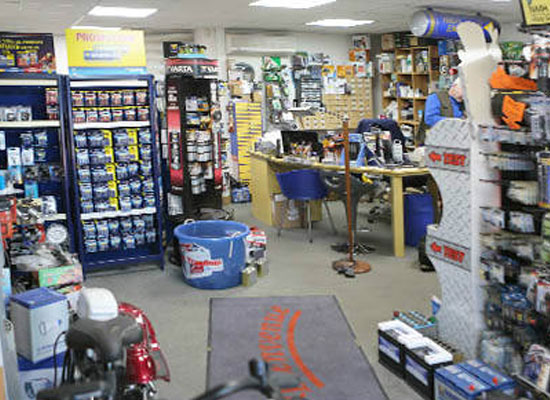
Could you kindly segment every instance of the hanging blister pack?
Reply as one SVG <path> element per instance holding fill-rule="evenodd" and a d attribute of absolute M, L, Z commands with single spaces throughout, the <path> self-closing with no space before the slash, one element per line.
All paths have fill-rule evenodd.
<path fill-rule="evenodd" d="M 502 210 L 494 208 L 483 208 L 482 211 L 482 218 L 485 223 L 487 223 L 496 228 L 503 229 L 506 227 L 505 220 L 505 212 Z"/>

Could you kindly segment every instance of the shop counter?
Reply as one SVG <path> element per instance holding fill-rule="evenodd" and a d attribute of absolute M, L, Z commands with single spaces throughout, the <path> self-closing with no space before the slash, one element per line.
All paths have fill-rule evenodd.
<path fill-rule="evenodd" d="M 344 166 L 315 163 L 304 164 L 274 157 L 258 152 L 251 151 L 251 176 L 250 187 L 252 198 L 252 212 L 255 218 L 270 226 L 276 226 L 278 222 L 273 220 L 270 204 L 273 195 L 281 192 L 275 174 L 301 168 L 336 171 L 345 171 Z M 366 174 L 390 177 L 391 189 L 392 226 L 394 248 L 394 256 L 399 257 L 405 257 L 405 251 L 403 178 L 413 176 L 422 176 L 430 174 L 428 168 L 384 168 L 368 166 L 364 167 L 351 167 L 351 174 Z M 312 210 L 313 220 L 319 220 L 321 216 L 321 207 L 318 203 Z M 437 190 L 432 184 L 432 192 Z"/>

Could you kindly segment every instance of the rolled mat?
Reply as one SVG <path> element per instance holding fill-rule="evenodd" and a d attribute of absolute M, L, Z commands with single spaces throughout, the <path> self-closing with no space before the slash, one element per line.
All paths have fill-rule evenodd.
<path fill-rule="evenodd" d="M 270 364 L 271 371 L 282 374 L 293 374 L 301 378 L 301 386 L 283 391 L 284 397 L 299 397 L 314 400 L 388 400 L 375 374 L 361 348 L 356 344 L 355 337 L 335 297 L 331 296 L 302 296 L 298 297 L 218 298 L 211 299 L 207 387 L 211 388 L 231 380 L 241 379 L 248 376 L 248 361 L 253 358 L 262 358 Z M 248 400 L 262 399 L 261 393 L 243 392 L 229 398 Z"/>

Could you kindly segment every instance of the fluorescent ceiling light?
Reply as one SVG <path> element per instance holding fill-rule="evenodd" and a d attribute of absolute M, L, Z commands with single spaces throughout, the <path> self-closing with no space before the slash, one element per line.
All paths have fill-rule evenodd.
<path fill-rule="evenodd" d="M 72 26 L 71 29 L 78 29 L 97 30 L 106 30 L 117 31 L 123 29 L 120 27 L 109 27 L 91 26 Z"/>
<path fill-rule="evenodd" d="M 96 6 L 88 12 L 89 15 L 97 16 L 110 17 L 133 18 L 145 18 L 157 12 L 159 10 L 155 8 L 141 8 L 119 7 L 114 7 Z"/>
<path fill-rule="evenodd" d="M 307 9 L 331 3 L 335 2 L 337 0 L 258 0 L 249 4 L 251 6 L 269 7 L 278 8 L 303 9 Z"/>
<path fill-rule="evenodd" d="M 312 26 L 335 27 L 353 27 L 357 26 L 371 24 L 375 22 L 372 20 L 363 20 L 341 19 L 325 19 L 307 23 L 306 25 Z"/>

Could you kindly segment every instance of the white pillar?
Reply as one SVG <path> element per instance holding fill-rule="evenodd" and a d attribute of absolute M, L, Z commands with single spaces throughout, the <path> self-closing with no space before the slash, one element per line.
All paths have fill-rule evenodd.
<path fill-rule="evenodd" d="M 206 55 L 210 58 L 219 60 L 219 78 L 222 80 L 227 80 L 227 59 L 226 54 L 225 31 L 224 27 L 207 27 L 205 28 L 198 28 L 194 30 L 194 43 L 206 46 L 207 48 Z"/>

